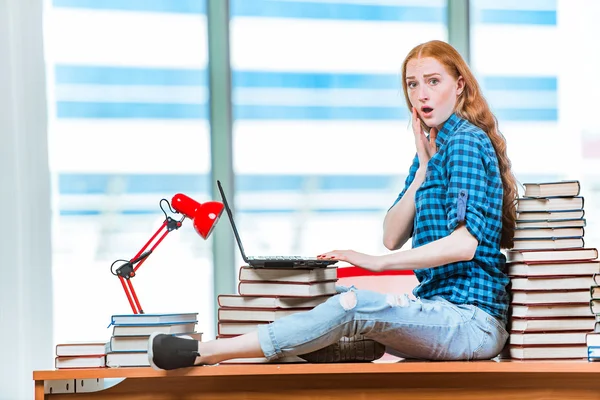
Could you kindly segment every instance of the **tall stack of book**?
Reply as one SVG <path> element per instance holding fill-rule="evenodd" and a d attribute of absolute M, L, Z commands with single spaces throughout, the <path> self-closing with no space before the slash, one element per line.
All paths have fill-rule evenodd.
<path fill-rule="evenodd" d="M 594 329 L 595 319 L 590 309 L 590 288 L 594 283 L 593 275 L 600 272 L 597 248 L 585 247 L 584 236 L 584 198 L 580 195 L 580 183 L 576 180 L 544 183 L 526 183 L 524 196 L 517 200 L 517 222 L 514 248 L 507 252 L 507 272 L 511 279 L 512 295 L 509 324 L 510 329 L 509 352 L 511 358 L 522 359 L 579 359 L 587 357 L 586 335 Z"/>
<path fill-rule="evenodd" d="M 312 269 L 290 268 L 254 268 L 247 266 L 242 266 L 239 271 L 238 294 L 222 294 L 217 297 L 219 307 L 218 316 L 217 339 L 230 338 L 256 330 L 259 325 L 269 323 L 288 315 L 309 310 L 322 303 L 336 293 L 337 267 L 316 268 Z M 243 362 L 247 363 L 258 362 L 266 362 L 265 358 L 258 359 L 228 360 L 229 363 Z M 304 362 L 299 357 L 290 357 L 277 362 Z"/>
<path fill-rule="evenodd" d="M 111 316 L 111 323 L 113 327 L 112 336 L 107 344 L 106 367 L 139 367 L 150 366 L 148 359 L 148 340 L 150 335 L 155 332 L 165 333 L 166 334 L 187 336 L 200 341 L 202 337 L 201 333 L 196 331 L 197 317 L 198 313 L 171 313 L 167 314 L 137 314 L 115 315 Z"/>

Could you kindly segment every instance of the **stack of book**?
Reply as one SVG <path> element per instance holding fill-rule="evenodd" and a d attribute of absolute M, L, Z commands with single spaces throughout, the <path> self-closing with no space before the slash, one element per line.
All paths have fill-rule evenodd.
<path fill-rule="evenodd" d="M 107 344 L 106 367 L 142 367 L 150 365 L 147 357 L 149 336 L 154 332 L 158 332 L 167 334 L 187 336 L 200 341 L 202 340 L 202 334 L 196 331 L 197 317 L 198 313 L 171 313 L 167 314 L 139 314 L 113 315 L 110 322 L 113 327 L 112 336 Z"/>
<path fill-rule="evenodd" d="M 97 368 L 106 367 L 106 356 L 108 349 L 108 342 L 95 340 L 94 341 L 72 342 L 60 343 L 56 345 L 55 369 L 61 369 L 84 368 Z"/>
<path fill-rule="evenodd" d="M 590 286 L 594 284 L 593 275 L 600 272 L 597 249 L 584 247 L 584 229 L 586 222 L 584 218 L 583 197 L 579 196 L 580 186 L 579 181 L 561 181 L 548 183 L 526 183 L 524 197 L 518 198 L 517 209 L 518 216 L 514 248 L 507 252 L 507 271 L 511 281 L 512 296 L 509 325 L 510 329 L 509 352 L 511 358 L 522 359 L 574 359 L 587 358 L 586 335 L 594 329 L 595 319 L 590 310 Z"/>
<path fill-rule="evenodd" d="M 309 310 L 322 303 L 336 293 L 337 267 L 317 268 L 313 269 L 287 268 L 254 268 L 247 266 L 242 266 L 239 271 L 238 294 L 222 294 L 217 297 L 219 307 L 218 316 L 217 339 L 230 338 L 256 330 L 259 325 L 269 323 L 288 315 Z M 228 363 L 243 362 L 247 363 L 256 362 L 266 362 L 266 359 L 246 359 L 242 360 L 229 360 Z M 289 359 L 278 360 L 278 362 L 302 362 L 301 358 L 293 357 Z"/>

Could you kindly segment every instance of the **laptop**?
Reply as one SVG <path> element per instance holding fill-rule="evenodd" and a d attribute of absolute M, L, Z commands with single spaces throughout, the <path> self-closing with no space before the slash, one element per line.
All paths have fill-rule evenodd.
<path fill-rule="evenodd" d="M 249 266 L 259 268 L 322 268 L 337 263 L 337 260 L 322 260 L 315 257 L 287 256 L 246 256 L 238 231 L 236 227 L 231 209 L 228 203 L 220 181 L 217 179 L 217 184 L 223 203 L 231 224 L 233 232 L 243 259 Z"/>

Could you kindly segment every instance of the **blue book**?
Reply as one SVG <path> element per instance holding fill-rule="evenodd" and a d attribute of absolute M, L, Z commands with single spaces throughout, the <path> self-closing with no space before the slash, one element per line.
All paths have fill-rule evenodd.
<path fill-rule="evenodd" d="M 140 325 L 163 324 L 169 324 L 191 322 L 196 322 L 197 320 L 198 313 L 162 313 L 158 314 L 131 314 L 111 315 L 111 325 Z"/>

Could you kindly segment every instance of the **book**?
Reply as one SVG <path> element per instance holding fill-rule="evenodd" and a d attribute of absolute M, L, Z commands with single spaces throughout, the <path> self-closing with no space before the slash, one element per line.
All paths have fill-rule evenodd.
<path fill-rule="evenodd" d="M 561 262 L 551 263 L 511 263 L 507 264 L 507 272 L 510 277 L 541 277 L 554 276 L 585 275 L 592 275 L 595 273 L 600 273 L 600 261 L 588 261 L 586 262 L 569 262 L 565 263 Z"/>
<path fill-rule="evenodd" d="M 566 238 L 571 238 L 580 237 L 584 236 L 584 227 L 562 227 L 560 228 L 524 228 L 516 229 L 514 233 L 514 239 L 543 239 Z"/>
<path fill-rule="evenodd" d="M 220 308 L 218 311 L 218 317 L 219 321 L 260 321 L 271 322 L 283 317 L 304 311 L 310 310 L 310 308 L 304 309 L 271 309 L 273 310 L 241 308 L 239 309 L 226 308 Z"/>
<path fill-rule="evenodd" d="M 146 367 L 150 366 L 147 352 L 115 352 L 113 353 L 108 353 L 106 356 L 106 366 L 111 368 L 120 367 Z"/>
<path fill-rule="evenodd" d="M 589 302 L 589 308 L 591 313 L 595 315 L 600 315 L 600 299 L 596 298 L 591 298 L 591 300 Z"/>
<path fill-rule="evenodd" d="M 55 368 L 58 369 L 85 368 L 99 368 L 106 367 L 106 355 L 91 355 L 89 356 L 60 356 L 55 358 Z"/>
<path fill-rule="evenodd" d="M 580 219 L 567 219 L 545 220 L 521 220 L 517 219 L 516 224 L 516 229 L 533 228 L 554 228 L 577 227 L 586 227 L 586 219 L 582 218 Z"/>
<path fill-rule="evenodd" d="M 255 297 L 235 295 L 219 295 L 217 299 L 219 307 L 224 308 L 265 308 L 269 309 L 276 308 L 280 308 L 284 309 L 291 308 L 312 308 L 324 302 L 331 297 L 330 295 L 314 297 Z"/>
<path fill-rule="evenodd" d="M 572 290 L 579 289 L 583 290 L 595 284 L 594 280 L 592 276 L 578 276 L 574 277 L 542 277 L 520 278 L 511 278 L 512 290 L 517 291 L 521 290 L 525 291 L 546 290 L 565 290 L 570 289 Z"/>
<path fill-rule="evenodd" d="M 585 344 L 587 332 L 583 331 L 578 331 L 574 332 L 560 332 L 526 333 L 510 332 L 509 343 L 513 345 L 533 345 L 556 344 Z"/>
<path fill-rule="evenodd" d="M 111 318 L 111 325 L 137 325 L 160 324 L 168 324 L 186 322 L 197 322 L 198 313 L 169 313 L 167 314 L 131 314 L 113 315 Z"/>
<path fill-rule="evenodd" d="M 269 296 L 292 297 L 311 297 L 332 294 L 336 294 L 336 281 L 313 283 L 279 283 L 246 281 L 238 283 L 238 293 L 243 296 Z"/>
<path fill-rule="evenodd" d="M 599 299 L 600 299 L 600 286 L 599 286 L 594 283 L 590 288 L 589 291 L 590 297 L 592 300 Z"/>
<path fill-rule="evenodd" d="M 587 358 L 588 354 L 587 346 L 579 344 L 581 345 L 559 345 L 537 346 L 515 346 L 511 345 L 509 350 L 511 358 L 520 359 L 578 359 Z"/>
<path fill-rule="evenodd" d="M 588 355 L 588 360 L 591 361 L 600 361 L 600 347 L 598 346 L 589 346 L 587 347 Z"/>
<path fill-rule="evenodd" d="M 585 216 L 585 210 L 581 209 L 576 210 L 554 211 L 519 211 L 517 214 L 517 222 L 522 221 L 532 221 L 547 220 L 551 221 L 556 220 L 565 220 L 580 219 Z"/>
<path fill-rule="evenodd" d="M 235 336 L 244 334 L 255 331 L 259 325 L 267 323 L 265 322 L 227 322 L 219 321 L 217 325 L 217 331 L 219 336 Z"/>
<path fill-rule="evenodd" d="M 525 189 L 524 194 L 525 197 L 542 197 L 565 196 L 578 196 L 580 192 L 580 182 L 576 180 L 567 180 L 563 181 L 548 182 L 536 183 L 524 183 L 523 185 Z"/>
<path fill-rule="evenodd" d="M 105 341 L 93 340 L 95 341 L 88 341 L 72 342 L 60 343 L 56 345 L 55 351 L 57 356 L 74 356 L 97 355 L 103 355 L 107 353 L 108 347 L 108 343 Z"/>
<path fill-rule="evenodd" d="M 584 208 L 584 198 L 580 196 L 576 197 L 558 197 L 536 198 L 524 198 L 522 197 L 517 199 L 517 212 L 532 211 L 538 212 L 543 211 L 559 211 L 580 210 Z"/>
<path fill-rule="evenodd" d="M 584 247 L 585 243 L 583 238 L 567 238 L 545 239 L 518 239 L 518 238 L 514 240 L 514 244 L 513 249 L 517 250 L 540 249 L 556 249 L 577 248 Z"/>
<path fill-rule="evenodd" d="M 273 361 L 269 361 L 266 357 L 248 358 L 239 358 L 226 360 L 219 363 L 220 364 L 260 364 L 271 363 L 275 364 L 284 363 L 306 363 L 307 361 L 297 356 L 286 356 Z"/>
<path fill-rule="evenodd" d="M 586 334 L 586 338 L 585 342 L 587 346 L 592 347 L 600 347 L 600 333 L 596 332 L 590 332 Z"/>
<path fill-rule="evenodd" d="M 148 351 L 148 345 L 149 335 L 142 336 L 113 336 L 108 343 L 109 352 L 133 352 Z M 202 341 L 202 333 L 196 332 L 190 332 L 186 333 L 176 335 L 178 336 L 186 336 L 199 341 Z"/>
<path fill-rule="evenodd" d="M 136 325 L 114 325 L 112 336 L 140 336 L 149 335 L 154 332 L 158 332 L 166 334 L 180 334 L 195 331 L 196 322 L 192 322 L 190 323 L 164 324 Z"/>
<path fill-rule="evenodd" d="M 569 249 L 554 249 L 532 250 L 508 250 L 507 255 L 507 262 L 526 262 L 530 263 L 541 262 L 581 261 L 586 261 L 595 260 L 598 256 L 598 250 L 595 248 L 571 248 Z"/>
<path fill-rule="evenodd" d="M 511 331 L 518 332 L 535 332 L 558 331 L 593 331 L 595 324 L 595 317 L 588 317 L 558 318 L 534 319 L 514 318 L 514 316 L 511 321 Z"/>
<path fill-rule="evenodd" d="M 511 305 L 511 317 L 528 318 L 542 318 L 565 317 L 588 317 L 593 315 L 590 309 L 590 305 L 585 303 L 580 304 L 540 305 Z"/>
<path fill-rule="evenodd" d="M 311 269 L 290 268 L 253 268 L 245 266 L 239 269 L 239 281 L 261 281 L 284 282 L 315 282 L 332 281 L 337 280 L 337 267 L 331 267 Z"/>
<path fill-rule="evenodd" d="M 559 304 L 580 303 L 589 302 L 590 298 L 590 289 L 585 290 L 562 290 L 540 291 L 531 292 L 525 291 L 512 291 L 512 304 Z"/>

